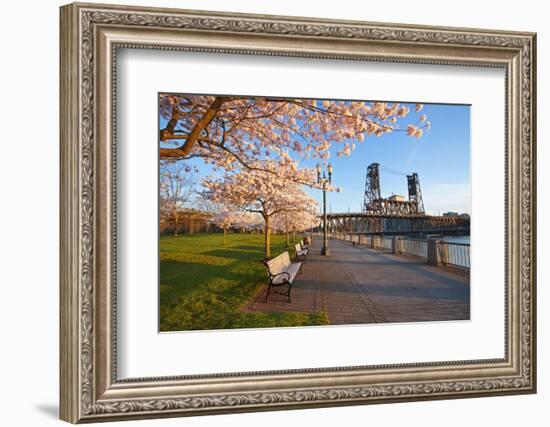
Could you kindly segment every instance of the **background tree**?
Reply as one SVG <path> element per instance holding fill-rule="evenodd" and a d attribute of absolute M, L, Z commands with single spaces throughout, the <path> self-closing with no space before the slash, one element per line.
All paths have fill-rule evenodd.
<path fill-rule="evenodd" d="M 272 222 L 272 229 L 281 232 L 285 234 L 287 248 L 290 244 L 291 236 L 293 241 L 295 240 L 295 232 L 303 232 L 310 229 L 319 223 L 319 219 L 315 211 L 313 205 L 311 209 L 306 209 L 295 211 L 283 211 L 275 215 L 274 216 Z"/>
<path fill-rule="evenodd" d="M 227 240 L 227 232 L 232 229 L 235 228 L 245 231 L 252 227 L 256 227 L 261 220 L 258 215 L 247 212 L 238 212 L 224 206 L 212 219 L 212 222 L 223 230 L 224 236 L 223 244 L 225 245 Z"/>
<path fill-rule="evenodd" d="M 263 220 L 260 215 L 256 213 L 246 212 L 239 212 L 239 216 L 237 222 L 236 220 L 235 226 L 243 232 L 249 232 L 258 229 L 262 227 Z"/>
<path fill-rule="evenodd" d="M 271 228 L 275 233 L 279 232 L 285 234 L 285 243 L 287 247 L 290 245 L 290 225 L 292 212 L 284 211 L 273 216 L 271 224 Z"/>
<path fill-rule="evenodd" d="M 180 162 L 162 162 L 160 169 L 160 219 L 162 223 L 173 227 L 174 236 L 178 236 L 179 227 L 185 214 L 184 206 L 190 201 L 194 193 L 195 184 L 193 179 L 193 175 L 189 173 L 192 169 Z"/>

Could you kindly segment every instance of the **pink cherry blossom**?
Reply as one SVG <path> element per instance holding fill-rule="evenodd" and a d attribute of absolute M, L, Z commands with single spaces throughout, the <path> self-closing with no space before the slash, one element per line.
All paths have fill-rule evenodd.
<path fill-rule="evenodd" d="M 159 131 L 160 155 L 162 159 L 182 160 L 201 157 L 207 164 L 230 171 L 261 169 L 266 165 L 259 162 L 263 153 L 283 166 L 294 159 L 317 158 L 328 158 L 333 145 L 338 145 L 337 152 L 348 155 L 351 149 L 340 146 L 350 141 L 362 141 L 369 136 L 380 136 L 394 132 L 406 132 L 400 129 L 399 121 L 409 116 L 409 107 L 395 103 L 354 101 L 310 100 L 258 97 L 160 94 L 160 115 L 167 125 Z M 415 110 L 420 112 L 421 104 L 417 104 Z M 288 180 L 295 179 L 289 175 Z"/>
<path fill-rule="evenodd" d="M 410 136 L 415 136 L 418 129 L 417 126 L 410 124 L 409 124 L 407 128 L 407 135 Z"/>
<path fill-rule="evenodd" d="M 259 214 L 264 221 L 265 251 L 266 258 L 270 257 L 270 235 L 272 227 L 272 220 L 275 215 L 285 212 L 291 215 L 301 215 L 305 212 L 315 212 L 316 201 L 306 194 L 303 189 L 303 184 L 288 181 L 287 176 L 292 175 L 299 177 L 305 183 L 314 183 L 314 172 L 306 169 L 300 169 L 292 162 L 286 164 L 281 171 L 280 163 L 272 161 L 265 161 L 263 165 L 265 169 L 256 169 L 234 173 L 226 173 L 219 179 L 210 178 L 203 181 L 204 190 L 203 195 L 213 202 L 229 207 L 234 210 Z"/>

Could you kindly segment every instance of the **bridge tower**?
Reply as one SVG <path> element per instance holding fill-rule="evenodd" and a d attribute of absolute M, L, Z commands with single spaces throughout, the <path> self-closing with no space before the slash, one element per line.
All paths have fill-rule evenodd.
<path fill-rule="evenodd" d="M 363 209 L 363 214 L 370 210 L 378 210 L 379 208 L 381 196 L 380 184 L 379 163 L 373 163 L 368 166 L 367 170 L 366 179 L 364 200 Z"/>
<path fill-rule="evenodd" d="M 413 173 L 412 175 L 407 175 L 408 188 L 409 202 L 412 202 L 411 205 L 416 207 L 416 213 L 424 214 L 424 207 L 420 185 L 419 178 L 417 173 Z"/>

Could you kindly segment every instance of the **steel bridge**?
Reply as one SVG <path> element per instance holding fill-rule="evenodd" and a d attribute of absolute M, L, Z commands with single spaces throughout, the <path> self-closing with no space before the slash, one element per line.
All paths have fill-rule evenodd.
<path fill-rule="evenodd" d="M 378 163 L 372 163 L 367 168 L 363 208 L 362 212 L 366 214 L 374 214 L 394 216 L 415 215 L 423 215 L 425 211 L 420 186 L 419 176 L 416 172 L 409 175 L 403 174 L 384 167 L 385 170 L 401 175 L 406 176 L 407 180 L 408 194 L 408 200 L 405 200 L 403 196 L 394 195 L 389 198 L 383 198 L 381 195 L 380 170 L 383 167 Z"/>
<path fill-rule="evenodd" d="M 470 230 L 470 217 L 448 216 L 436 216 L 426 215 L 420 185 L 418 173 L 404 174 L 382 166 L 378 163 L 371 163 L 367 168 L 363 208 L 361 213 L 332 213 L 327 215 L 327 232 L 333 233 L 382 234 L 413 234 L 417 233 L 430 234 L 467 234 Z M 380 170 L 381 169 L 407 178 L 408 200 L 403 196 L 396 195 L 386 198 L 381 197 Z"/>
<path fill-rule="evenodd" d="M 401 234 L 424 233 L 432 233 L 436 234 L 445 233 L 457 234 L 468 233 L 470 229 L 470 219 L 458 217 L 450 216 L 408 215 L 384 215 L 368 213 L 345 213 L 327 214 L 327 231 L 330 233 L 349 233 L 372 234 Z"/>

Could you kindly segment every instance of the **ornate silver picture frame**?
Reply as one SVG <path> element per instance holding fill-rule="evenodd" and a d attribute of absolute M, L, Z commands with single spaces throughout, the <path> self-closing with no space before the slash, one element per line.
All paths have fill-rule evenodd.
<path fill-rule="evenodd" d="M 72 423 L 330 406 L 528 393 L 536 392 L 536 143 L 536 35 L 529 33 L 328 20 L 75 3 L 61 7 L 61 39 L 60 124 L 61 146 L 60 351 L 61 419 Z M 165 377 L 120 379 L 117 374 L 117 337 L 116 130 L 116 61 L 119 48 L 294 57 L 455 66 L 495 67 L 503 69 L 506 77 L 502 95 L 505 99 L 505 200 L 505 257 L 504 357 L 497 359 L 336 367 Z"/>

